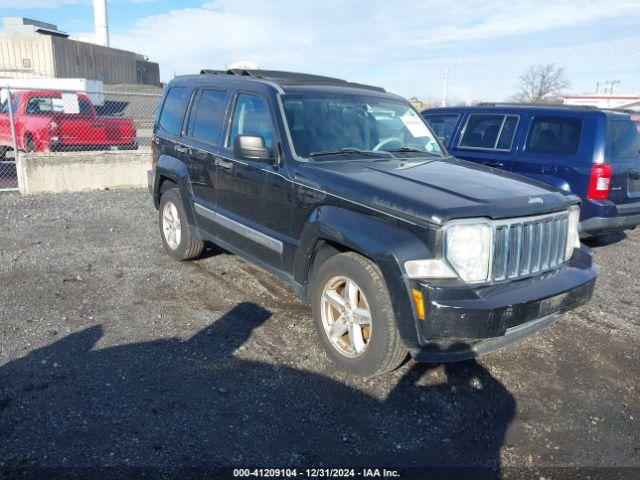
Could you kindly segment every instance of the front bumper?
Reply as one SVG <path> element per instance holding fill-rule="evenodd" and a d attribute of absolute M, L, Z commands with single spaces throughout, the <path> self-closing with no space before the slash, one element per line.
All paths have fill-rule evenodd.
<path fill-rule="evenodd" d="M 614 204 L 611 202 L 606 202 L 584 201 L 582 215 L 583 219 L 580 224 L 580 231 L 581 235 L 586 236 L 593 234 L 614 231 L 633 229 L 640 224 L 640 202 L 624 204 Z"/>
<path fill-rule="evenodd" d="M 523 280 L 475 288 L 467 286 L 439 286 L 422 283 L 413 287 L 421 289 L 425 302 L 425 321 L 418 321 L 421 348 L 411 353 L 417 360 L 430 361 L 455 361 L 468 359 L 503 347 L 530 335 L 553 322 L 558 314 L 575 308 L 587 302 L 592 296 L 597 275 L 590 252 L 585 246 L 574 254 L 571 261 L 557 270 Z"/>

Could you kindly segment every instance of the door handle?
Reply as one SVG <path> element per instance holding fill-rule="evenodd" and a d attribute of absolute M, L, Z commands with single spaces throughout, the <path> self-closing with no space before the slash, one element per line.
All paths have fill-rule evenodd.
<path fill-rule="evenodd" d="M 216 157 L 215 161 L 215 165 L 225 169 L 230 170 L 233 168 L 233 162 L 224 160 Z"/>
<path fill-rule="evenodd" d="M 485 162 L 484 165 L 495 168 L 504 168 L 504 164 L 501 162 Z"/>
<path fill-rule="evenodd" d="M 185 146 L 181 145 L 175 145 L 174 148 L 175 151 L 182 153 L 187 153 L 189 152 L 189 148 Z"/>

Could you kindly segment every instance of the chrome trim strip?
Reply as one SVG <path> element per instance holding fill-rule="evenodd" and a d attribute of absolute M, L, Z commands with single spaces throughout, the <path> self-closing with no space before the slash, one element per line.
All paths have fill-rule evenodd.
<path fill-rule="evenodd" d="M 263 233 L 258 231 L 239 222 L 194 202 L 194 208 L 197 213 L 202 216 L 217 224 L 249 239 L 257 243 L 281 254 L 283 253 L 283 242 Z"/>

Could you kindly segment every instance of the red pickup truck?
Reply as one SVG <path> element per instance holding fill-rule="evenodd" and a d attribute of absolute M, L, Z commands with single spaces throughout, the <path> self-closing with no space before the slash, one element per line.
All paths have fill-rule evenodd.
<path fill-rule="evenodd" d="M 138 149 L 136 138 L 137 134 L 133 119 L 99 116 L 89 98 L 83 94 L 64 94 L 58 91 L 26 91 L 13 93 L 11 101 L 14 117 L 17 138 L 18 150 L 32 152 L 76 150 L 129 149 Z M 4 156 L 7 149 L 13 147 L 9 111 L 9 102 L 4 100 L 0 112 L 0 157 Z"/>

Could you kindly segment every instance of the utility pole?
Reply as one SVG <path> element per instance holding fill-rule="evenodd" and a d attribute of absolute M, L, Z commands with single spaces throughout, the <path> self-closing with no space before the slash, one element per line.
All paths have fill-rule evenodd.
<path fill-rule="evenodd" d="M 442 98 L 441 105 L 442 107 L 446 107 L 447 97 L 448 77 L 448 68 L 444 69 L 443 77 Z"/>
<path fill-rule="evenodd" d="M 608 94 L 612 95 L 615 85 L 620 85 L 622 81 L 618 80 L 605 80 L 604 83 L 604 94 Z"/>

